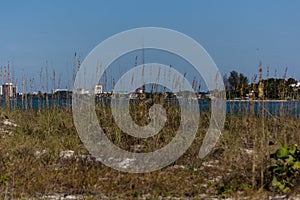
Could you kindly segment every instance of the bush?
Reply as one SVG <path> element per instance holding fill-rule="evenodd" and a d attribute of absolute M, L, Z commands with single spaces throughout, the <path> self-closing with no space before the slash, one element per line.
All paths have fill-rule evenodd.
<path fill-rule="evenodd" d="M 299 179 L 300 169 L 300 152 L 296 144 L 290 146 L 284 145 L 283 145 L 274 153 L 270 155 L 272 161 L 272 165 L 269 168 L 270 173 L 271 171 L 272 176 L 272 180 L 271 185 L 276 191 L 280 191 L 285 193 L 291 190 L 297 183 L 297 179 Z"/>

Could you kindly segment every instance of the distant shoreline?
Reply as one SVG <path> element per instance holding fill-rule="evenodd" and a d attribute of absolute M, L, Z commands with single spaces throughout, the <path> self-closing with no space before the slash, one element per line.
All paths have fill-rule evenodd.
<path fill-rule="evenodd" d="M 253 100 L 253 102 L 263 102 L 261 101 L 266 102 L 300 102 L 300 100 Z M 225 100 L 228 102 L 250 102 L 250 100 Z"/>

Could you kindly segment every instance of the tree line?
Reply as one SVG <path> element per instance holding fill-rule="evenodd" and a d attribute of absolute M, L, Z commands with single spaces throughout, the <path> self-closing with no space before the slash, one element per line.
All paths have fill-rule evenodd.
<path fill-rule="evenodd" d="M 283 100 L 296 99 L 300 99 L 300 88 L 292 87 L 293 84 L 297 84 L 299 82 L 293 78 L 272 78 L 262 79 L 262 75 L 257 82 L 257 76 L 255 76 L 250 83 L 249 79 L 245 75 L 236 71 L 231 71 L 228 77 L 226 74 L 224 77 L 224 81 L 226 92 L 227 99 L 246 99 L 250 98 L 257 99 L 261 98 L 273 100 Z"/>

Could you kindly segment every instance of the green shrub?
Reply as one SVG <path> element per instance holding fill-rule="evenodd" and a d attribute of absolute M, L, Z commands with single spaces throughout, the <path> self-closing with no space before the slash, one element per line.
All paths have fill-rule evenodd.
<path fill-rule="evenodd" d="M 300 169 L 300 152 L 298 149 L 296 144 L 290 146 L 284 145 L 282 145 L 275 153 L 271 154 L 272 164 L 269 168 L 270 171 L 272 175 L 272 180 L 271 184 L 273 188 L 275 188 L 276 191 L 287 192 L 293 187 L 294 187 L 297 182 L 297 179 L 299 179 Z"/>

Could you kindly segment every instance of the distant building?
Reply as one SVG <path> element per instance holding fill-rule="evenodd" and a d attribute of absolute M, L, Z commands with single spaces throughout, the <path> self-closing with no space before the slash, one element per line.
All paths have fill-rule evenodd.
<path fill-rule="evenodd" d="M 9 82 L 10 83 L 6 83 L 1 86 L 0 90 L 0 94 L 5 97 L 12 98 L 16 98 L 17 94 L 17 86 L 16 86 Z"/>
<path fill-rule="evenodd" d="M 300 82 L 299 82 L 295 84 L 291 84 L 290 86 L 294 88 L 300 88 Z"/>
<path fill-rule="evenodd" d="M 68 89 L 53 89 L 52 92 L 52 94 L 54 94 L 62 92 L 68 92 Z"/>
<path fill-rule="evenodd" d="M 141 87 L 136 89 L 136 93 L 140 94 L 144 93 L 144 89 L 145 88 Z"/>
<path fill-rule="evenodd" d="M 97 84 L 96 86 L 95 84 L 94 93 L 94 94 L 98 95 L 96 94 L 102 94 L 103 92 L 103 86 L 101 84 Z"/>
<path fill-rule="evenodd" d="M 70 91 L 67 89 L 53 89 L 52 94 L 53 96 L 51 97 L 64 98 L 68 98 L 72 97 L 72 91 Z"/>
<path fill-rule="evenodd" d="M 89 91 L 84 89 L 85 88 L 77 88 L 76 93 L 79 94 L 89 94 Z"/>

